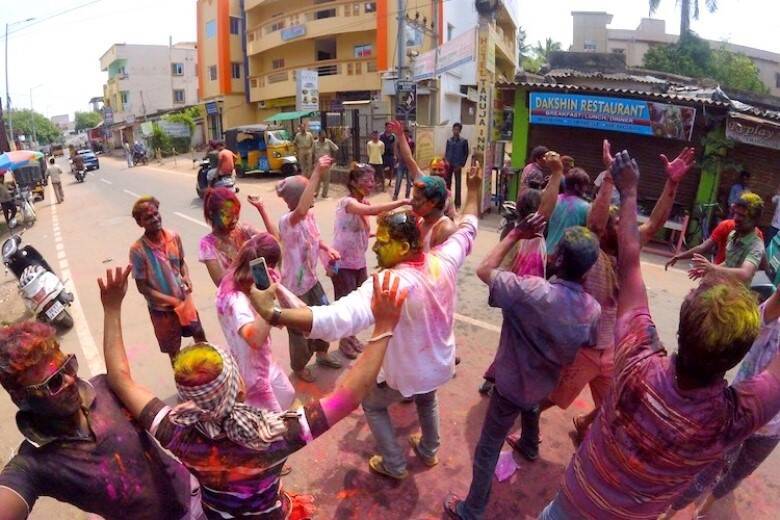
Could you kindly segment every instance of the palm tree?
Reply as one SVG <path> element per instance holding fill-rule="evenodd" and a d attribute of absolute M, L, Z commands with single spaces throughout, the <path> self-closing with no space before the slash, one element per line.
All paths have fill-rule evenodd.
<path fill-rule="evenodd" d="M 549 59 L 551 52 L 561 51 L 561 43 L 553 40 L 552 38 L 548 37 L 543 44 L 539 40 L 532 50 L 538 60 L 539 59 L 545 63 L 549 63 Z"/>
<path fill-rule="evenodd" d="M 680 36 L 682 37 L 690 32 L 690 24 L 691 16 L 697 21 L 700 15 L 699 0 L 677 0 L 677 3 L 680 7 L 681 14 L 680 31 Z M 715 12 L 718 7 L 718 0 L 704 0 L 704 4 L 707 10 L 711 13 Z M 650 15 L 654 14 L 660 4 L 660 0 L 649 0 L 649 11 Z"/>

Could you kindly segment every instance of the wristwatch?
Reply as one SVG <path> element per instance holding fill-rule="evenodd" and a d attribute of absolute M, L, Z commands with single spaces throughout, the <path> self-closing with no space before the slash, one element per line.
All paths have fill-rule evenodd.
<path fill-rule="evenodd" d="M 274 306 L 272 310 L 272 314 L 270 318 L 269 323 L 273 326 L 275 326 L 279 324 L 281 317 L 282 310 L 279 306 Z"/>

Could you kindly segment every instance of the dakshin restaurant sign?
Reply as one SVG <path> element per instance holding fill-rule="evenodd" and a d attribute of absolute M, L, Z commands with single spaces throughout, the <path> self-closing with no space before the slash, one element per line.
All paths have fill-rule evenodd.
<path fill-rule="evenodd" d="M 780 150 L 780 124 L 772 122 L 759 118 L 746 115 L 732 113 L 728 115 L 726 130 L 726 137 L 734 141 L 761 147 Z"/>
<path fill-rule="evenodd" d="M 534 124 L 576 127 L 645 135 L 690 141 L 693 130 L 696 112 L 696 108 L 654 102 L 646 100 L 546 92 L 531 92 L 530 97 L 530 123 Z"/>

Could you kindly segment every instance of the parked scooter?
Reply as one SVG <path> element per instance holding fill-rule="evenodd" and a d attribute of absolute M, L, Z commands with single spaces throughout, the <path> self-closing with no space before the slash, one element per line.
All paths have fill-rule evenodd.
<path fill-rule="evenodd" d="M 28 309 L 33 312 L 39 321 L 52 324 L 62 331 L 73 327 L 73 320 L 66 307 L 70 305 L 74 299 L 73 295 L 65 289 L 64 284 L 41 255 L 34 247 L 27 245 L 20 247 L 22 241 L 21 236 L 14 234 L 2 244 L 2 255 L 6 270 L 10 270 L 16 277 L 18 281 L 18 287 Z"/>

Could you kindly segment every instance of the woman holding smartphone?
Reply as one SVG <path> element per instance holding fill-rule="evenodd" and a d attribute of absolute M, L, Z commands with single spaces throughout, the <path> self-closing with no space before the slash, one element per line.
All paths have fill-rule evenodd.
<path fill-rule="evenodd" d="M 245 403 L 262 409 L 276 412 L 288 409 L 294 400 L 295 391 L 288 377 L 272 358 L 270 329 L 271 325 L 257 314 L 251 304 L 248 295 L 254 283 L 251 263 L 257 259 L 264 259 L 267 280 L 271 283 L 279 282 L 280 276 L 275 269 L 282 255 L 278 241 L 270 234 L 261 232 L 251 238 L 242 245 L 234 261 L 226 271 L 218 288 L 216 299 L 217 316 L 225 337 L 245 384 Z M 262 264 L 254 267 L 262 272 Z"/>

